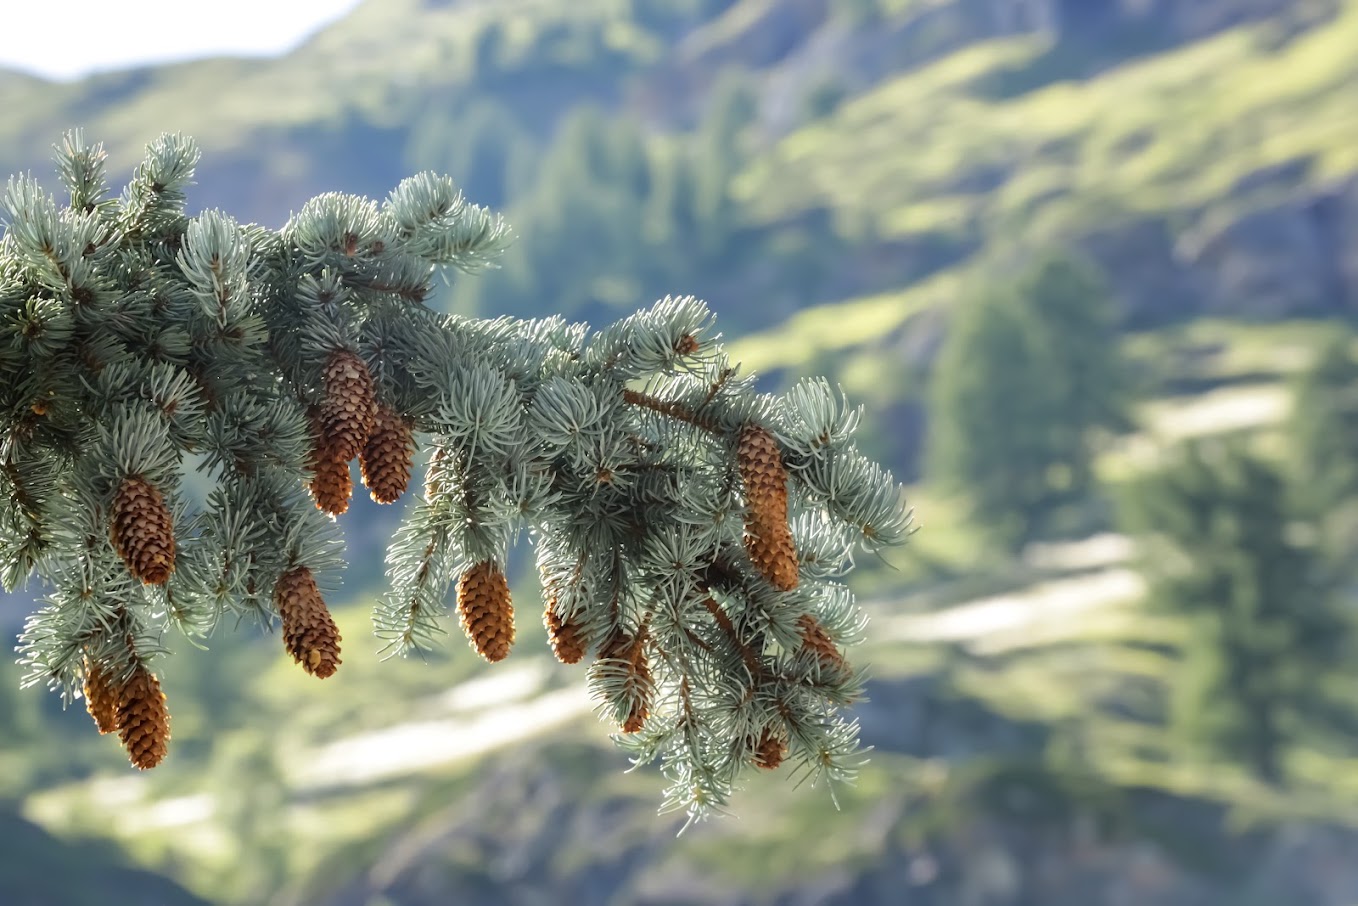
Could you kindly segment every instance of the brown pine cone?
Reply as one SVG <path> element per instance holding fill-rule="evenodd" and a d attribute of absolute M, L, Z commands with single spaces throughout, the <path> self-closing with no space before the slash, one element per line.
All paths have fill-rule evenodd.
<path fill-rule="evenodd" d="M 323 371 L 324 397 L 320 413 L 321 427 L 326 446 L 334 457 L 347 462 L 359 454 L 367 442 L 376 416 L 376 392 L 372 375 L 363 359 L 349 350 L 339 349 L 332 352 Z"/>
<path fill-rule="evenodd" d="M 157 766 L 167 754 L 170 735 L 170 719 L 165 697 L 157 677 L 143 666 L 139 666 L 120 693 L 116 714 L 116 720 L 121 742 L 132 764 L 139 769 L 146 770 Z"/>
<path fill-rule="evenodd" d="M 174 571 L 176 546 L 171 514 L 159 490 L 140 476 L 130 476 L 124 479 L 113 501 L 110 517 L 110 536 L 114 546 L 133 576 L 148 584 L 163 584 Z"/>
<path fill-rule="evenodd" d="M 384 404 L 380 404 L 368 439 L 359 457 L 363 483 L 370 489 L 370 497 L 379 504 L 390 504 L 399 499 L 409 485 L 413 464 L 414 442 L 411 422 Z"/>
<path fill-rule="evenodd" d="M 742 430 L 737 447 L 737 462 L 747 501 L 745 545 L 752 562 L 772 585 L 780 590 L 789 591 L 796 588 L 799 582 L 797 553 L 788 522 L 788 476 L 777 441 L 768 430 L 756 425 L 748 425 Z"/>
<path fill-rule="evenodd" d="M 630 702 L 628 714 L 624 717 L 621 728 L 623 733 L 630 734 L 640 732 L 649 716 L 649 706 L 653 692 L 652 677 L 646 652 L 647 632 L 644 626 L 636 636 L 617 635 L 605 646 L 598 656 L 602 659 L 619 659 L 627 662 L 628 675 L 625 692 L 626 699 Z"/>
<path fill-rule="evenodd" d="M 748 526 L 744 539 L 746 549 L 751 561 L 770 584 L 779 591 L 790 591 L 796 589 L 799 583 L 799 562 L 793 539 L 787 523 L 770 526 L 756 524 Z"/>
<path fill-rule="evenodd" d="M 492 560 L 485 560 L 465 571 L 459 579 L 457 590 L 458 610 L 463 631 L 481 656 L 489 662 L 497 662 L 507 657 L 515 639 L 515 628 L 510 590 L 506 579 L 498 564 Z"/>
<path fill-rule="evenodd" d="M 773 770 L 780 766 L 787 754 L 788 748 L 786 741 L 771 728 L 765 728 L 755 745 L 751 761 L 758 768 L 765 770 Z"/>
<path fill-rule="evenodd" d="M 843 656 L 828 633 L 815 617 L 809 614 L 803 614 L 797 621 L 803 639 L 802 650 L 814 653 L 824 667 L 837 671 L 844 671 L 848 666 Z"/>
<path fill-rule="evenodd" d="M 563 620 L 556 612 L 556 594 L 550 594 L 545 606 L 544 623 L 547 629 L 551 647 L 557 659 L 564 664 L 576 664 L 582 660 L 586 652 L 587 644 L 578 618 Z"/>
<path fill-rule="evenodd" d="M 94 720 L 101 735 L 115 732 L 118 728 L 117 714 L 120 697 L 120 691 L 113 676 L 102 666 L 87 660 L 85 666 L 84 693 L 88 712 Z"/>
<path fill-rule="evenodd" d="M 310 569 L 304 566 L 297 566 L 280 576 L 275 587 L 274 602 L 282 620 L 282 633 L 285 649 L 308 673 L 323 679 L 333 675 L 341 663 L 339 655 L 341 636 L 316 584 Z"/>
<path fill-rule="evenodd" d="M 631 687 L 635 693 L 632 706 L 622 726 L 622 732 L 629 734 L 640 732 L 649 716 L 649 708 L 652 691 L 651 674 L 644 645 L 638 643 L 631 658 Z"/>
<path fill-rule="evenodd" d="M 308 487 L 318 509 L 333 515 L 342 515 L 347 511 L 352 495 L 352 475 L 349 461 L 339 458 L 331 449 L 323 447 L 312 451 L 311 466 L 314 473 L 311 481 Z"/>

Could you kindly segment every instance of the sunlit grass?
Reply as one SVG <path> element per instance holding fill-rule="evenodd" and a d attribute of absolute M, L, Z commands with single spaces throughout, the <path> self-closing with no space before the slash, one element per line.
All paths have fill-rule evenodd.
<path fill-rule="evenodd" d="M 945 230 L 986 222 L 990 233 L 1021 229 L 1026 236 L 1086 226 L 1112 209 L 1153 214 L 1214 204 L 1242 178 L 1265 167 L 1298 160 L 1308 160 L 1314 180 L 1329 178 L 1358 169 L 1358 106 L 1353 105 L 1351 86 L 1358 81 L 1358 3 L 1348 2 L 1338 20 L 1273 50 L 1268 25 L 1243 26 L 1206 40 L 1120 65 L 1084 82 L 1059 81 L 1013 97 L 990 96 L 984 86 L 1001 73 L 1043 66 L 1047 45 L 1030 39 L 1003 39 L 976 46 L 888 82 L 785 139 L 772 154 L 754 164 L 738 186 L 742 196 L 769 221 L 809 207 L 825 206 L 875 220 L 885 233 Z"/>
<path fill-rule="evenodd" d="M 903 327 L 909 318 L 935 305 L 946 304 L 959 289 L 959 276 L 945 273 L 908 289 L 805 308 L 773 329 L 736 338 L 727 349 L 732 362 L 740 362 L 746 371 L 762 373 L 777 369 L 801 372 L 810 364 L 824 361 L 823 356 L 834 356 L 837 363 L 844 351 L 884 340 Z"/>

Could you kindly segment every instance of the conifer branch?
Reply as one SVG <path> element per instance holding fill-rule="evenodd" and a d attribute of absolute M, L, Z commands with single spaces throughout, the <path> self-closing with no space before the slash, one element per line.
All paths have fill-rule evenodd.
<path fill-rule="evenodd" d="M 721 429 L 714 419 L 704 416 L 682 403 L 675 401 L 665 401 L 626 387 L 623 391 L 623 399 L 630 404 L 651 410 L 667 417 L 677 419 L 714 434 L 721 434 Z"/>
<path fill-rule="evenodd" d="M 699 818 L 721 810 L 743 771 L 799 762 L 831 780 L 852 778 L 858 729 L 835 714 L 859 689 L 842 653 L 860 619 L 850 593 L 830 580 L 850 570 L 854 545 L 876 550 L 905 541 L 911 521 L 897 482 L 853 445 L 859 415 L 823 382 L 802 382 L 782 396 L 759 393 L 718 344 L 709 307 L 693 296 L 667 297 L 597 330 L 559 318 L 478 320 L 443 314 L 424 304 L 440 268 L 469 274 L 492 265 L 512 237 L 501 217 L 468 202 L 447 177 L 418 173 L 380 201 L 331 192 L 313 198 L 279 230 L 239 223 L 223 212 L 185 213 L 198 148 L 179 134 L 155 140 L 121 196 L 108 198 L 103 150 L 72 134 L 57 147 L 58 169 L 71 201 L 64 209 L 31 178 L 11 179 L 3 200 L 10 217 L 0 242 L 0 367 L 15 379 L 0 385 L 0 558 L 6 588 L 33 576 L 48 588 L 19 640 L 26 685 L 42 682 L 68 699 L 84 694 L 98 731 L 118 732 L 136 766 L 150 769 L 168 755 L 169 717 L 154 669 L 164 629 L 205 636 L 231 611 L 281 630 L 284 652 L 319 679 L 341 670 L 338 630 L 322 594 L 343 571 L 341 518 L 350 505 L 354 459 L 375 501 L 408 504 L 385 554 L 389 589 L 373 610 L 374 635 L 394 654 L 408 654 L 434 640 L 455 587 L 459 621 L 475 652 L 491 663 L 511 655 L 516 616 L 504 564 L 524 530 L 536 549 L 551 650 L 565 663 L 589 662 L 587 683 L 638 764 L 658 760 L 670 784 L 662 804 Z M 185 470 L 196 462 L 212 486 L 202 507 L 180 493 Z M 410 494 L 414 450 L 430 450 L 421 494 Z"/>

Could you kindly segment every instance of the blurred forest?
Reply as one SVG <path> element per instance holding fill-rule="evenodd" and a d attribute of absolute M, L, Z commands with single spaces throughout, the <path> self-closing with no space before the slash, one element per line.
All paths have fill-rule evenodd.
<path fill-rule="evenodd" d="M 0 69 L 0 172 L 32 171 L 54 189 L 49 147 L 70 127 L 106 144 L 115 183 L 162 130 L 192 134 L 205 151 L 190 204 L 277 226 L 311 196 L 330 189 L 379 196 L 420 168 L 451 174 L 472 201 L 503 209 L 519 238 L 499 270 L 451 283 L 435 304 L 476 316 L 557 314 L 600 325 L 670 292 L 707 299 L 733 354 L 772 391 L 808 375 L 827 375 L 865 408 L 864 448 L 905 480 L 921 531 L 889 563 L 863 562 L 853 581 L 873 621 L 855 662 L 870 667 L 869 699 L 855 709 L 872 754 L 858 784 L 831 792 L 761 775 L 734 801 L 735 816 L 676 833 L 683 818 L 656 815 L 660 778 L 627 769 L 585 695 L 583 675 L 550 659 L 531 557 L 520 558 L 513 581 L 521 637 L 509 661 L 486 669 L 458 637 L 424 661 L 380 661 L 367 610 L 383 581 L 381 551 L 398 516 L 361 499 L 342 520 L 352 569 L 336 614 L 348 647 L 343 670 L 319 686 L 248 626 L 200 651 L 178 638 L 164 676 L 175 732 L 167 763 L 144 777 L 88 721 L 0 661 L 0 902 L 13 906 L 188 903 L 353 906 L 545 902 L 1084 906 L 1098 904 L 1353 906 L 1358 900 L 1358 575 L 1358 0 L 465 0 L 369 0 L 286 56 L 269 62 L 222 59 L 116 72 L 58 85 Z M 0 607 L 0 628 L 14 638 L 37 588 Z"/>

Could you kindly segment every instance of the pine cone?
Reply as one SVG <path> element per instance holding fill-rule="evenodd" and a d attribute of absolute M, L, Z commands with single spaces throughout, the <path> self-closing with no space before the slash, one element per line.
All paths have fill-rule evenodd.
<path fill-rule="evenodd" d="M 282 632 L 285 649 L 308 673 L 323 679 L 333 675 L 341 663 L 339 655 L 341 636 L 316 584 L 310 568 L 298 565 L 278 578 L 273 599 L 282 620 Z"/>
<path fill-rule="evenodd" d="M 619 659 L 627 662 L 628 677 L 624 694 L 631 706 L 621 725 L 622 733 L 630 734 L 640 732 L 649 716 L 649 706 L 653 692 L 652 677 L 646 653 L 647 632 L 644 626 L 635 638 L 617 634 L 598 655 L 602 659 Z"/>
<path fill-rule="evenodd" d="M 633 704 L 622 726 L 622 731 L 627 734 L 640 732 L 649 716 L 649 707 L 652 690 L 652 681 L 646 654 L 643 645 L 636 645 L 636 651 L 631 662 L 631 685 L 635 692 Z"/>
<path fill-rule="evenodd" d="M 114 677 L 102 666 L 87 660 L 85 667 L 84 693 L 88 712 L 94 720 L 101 735 L 115 732 L 118 728 L 118 719 L 117 715 L 120 696 Z"/>
<path fill-rule="evenodd" d="M 737 462 L 747 501 L 745 544 L 751 560 L 768 581 L 780 590 L 789 591 L 796 588 L 799 582 L 797 553 L 788 522 L 788 475 L 776 440 L 770 432 L 758 425 L 748 425 L 742 430 L 737 447 Z"/>
<path fill-rule="evenodd" d="M 139 666 L 120 693 L 116 715 L 117 725 L 121 741 L 132 764 L 143 771 L 152 768 L 161 762 L 167 753 L 170 736 L 170 719 L 166 703 L 158 678 L 143 666 Z"/>
<path fill-rule="evenodd" d="M 162 585 L 174 571 L 176 546 L 171 514 L 158 489 L 139 476 L 128 476 L 122 483 L 113 501 L 110 522 L 110 536 L 114 546 L 133 576 L 146 584 Z"/>
<path fill-rule="evenodd" d="M 386 405 L 379 405 L 372 430 L 360 455 L 360 462 L 363 484 L 369 488 L 371 499 L 380 504 L 392 504 L 404 493 L 410 481 L 413 464 L 414 442 L 411 422 Z"/>
<path fill-rule="evenodd" d="M 334 457 L 347 462 L 359 454 L 367 442 L 376 416 L 376 393 L 373 378 L 364 360 L 350 350 L 338 349 L 331 354 L 323 371 L 325 397 L 320 414 L 322 432 L 326 446 Z"/>
<path fill-rule="evenodd" d="M 582 628 L 577 618 L 563 620 L 556 611 L 557 596 L 553 593 L 548 596 L 544 614 L 544 623 L 548 631 L 549 641 L 556 658 L 564 664 L 576 664 L 583 659 L 587 647 Z"/>
<path fill-rule="evenodd" d="M 786 741 L 771 728 L 765 728 L 755 745 L 751 761 L 758 768 L 765 770 L 773 770 L 780 766 L 787 754 L 788 748 Z"/>
<path fill-rule="evenodd" d="M 805 613 L 797 621 L 803 639 L 802 650 L 814 653 L 824 667 L 837 671 L 844 671 L 848 666 L 843 656 L 828 633 L 815 617 Z"/>
<path fill-rule="evenodd" d="M 352 495 L 352 475 L 349 461 L 339 458 L 331 448 L 322 447 L 312 451 L 311 466 L 314 473 L 309 488 L 317 508 L 333 515 L 342 515 L 347 511 Z"/>
<path fill-rule="evenodd" d="M 772 586 L 781 591 L 791 591 L 799 586 L 799 561 L 790 530 L 785 522 L 776 526 L 749 525 L 743 541 L 751 561 Z"/>
<path fill-rule="evenodd" d="M 459 579 L 457 593 L 460 621 L 464 632 L 482 657 L 491 662 L 497 662 L 507 657 L 515 639 L 515 628 L 510 590 L 506 579 L 497 563 L 492 560 L 485 560 L 468 569 Z"/>

